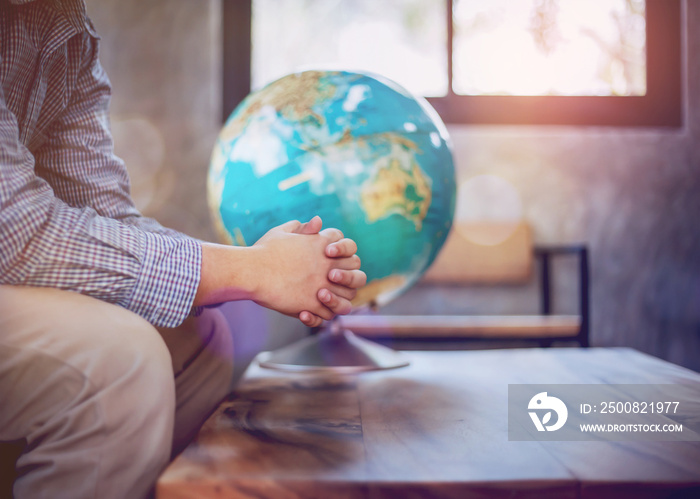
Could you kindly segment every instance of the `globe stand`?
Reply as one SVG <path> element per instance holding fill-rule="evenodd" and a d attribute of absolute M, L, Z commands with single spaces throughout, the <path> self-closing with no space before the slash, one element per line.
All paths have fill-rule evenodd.
<path fill-rule="evenodd" d="M 340 321 L 334 319 L 329 326 L 322 328 L 320 332 L 298 341 L 275 351 L 261 353 L 258 359 L 259 364 L 265 368 L 287 371 L 303 372 L 356 373 L 366 371 L 393 369 L 409 365 L 409 361 L 401 354 L 389 348 L 356 335 L 349 330 L 342 327 Z"/>

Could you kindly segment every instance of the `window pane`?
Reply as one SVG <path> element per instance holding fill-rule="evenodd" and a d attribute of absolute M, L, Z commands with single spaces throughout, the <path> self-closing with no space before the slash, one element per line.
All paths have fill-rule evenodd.
<path fill-rule="evenodd" d="M 252 50 L 251 85 L 254 90 L 286 74 L 309 67 L 372 71 L 391 79 L 418 95 L 429 96 L 444 96 L 447 90 L 447 74 L 445 0 L 252 0 Z"/>
<path fill-rule="evenodd" d="M 645 0 L 454 0 L 453 14 L 454 32 L 454 92 L 465 95 L 572 95 L 613 96 L 644 95 L 646 91 L 646 57 Z"/>

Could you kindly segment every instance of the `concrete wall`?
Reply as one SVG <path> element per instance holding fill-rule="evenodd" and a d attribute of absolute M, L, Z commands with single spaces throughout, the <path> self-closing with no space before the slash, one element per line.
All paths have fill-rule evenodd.
<path fill-rule="evenodd" d="M 88 12 L 102 39 L 100 58 L 113 83 L 112 122 L 116 153 L 125 159 L 132 181 L 132 193 L 140 209 L 163 223 L 199 238 L 210 239 L 214 236 L 209 222 L 204 193 L 209 154 L 221 123 L 220 40 L 219 1 L 204 0 L 86 0 Z"/>
<path fill-rule="evenodd" d="M 626 345 L 700 371 L 700 0 L 683 0 L 685 124 L 681 129 L 482 126 L 450 126 L 460 181 L 481 174 L 497 175 L 515 187 L 538 243 L 585 242 L 591 250 L 592 292 L 592 341 L 595 346 Z M 167 224 L 203 239 L 212 239 L 204 195 L 205 176 L 211 148 L 220 123 L 220 29 L 217 16 L 221 4 L 215 0 L 88 0 L 88 11 L 103 37 L 102 60 L 114 83 L 113 117 L 117 152 L 127 159 L 134 182 L 134 194 L 143 211 Z M 274 342 L 285 341 L 288 330 L 300 335 L 296 322 L 267 317 L 265 325 L 276 329 Z M 417 288 L 391 306 L 397 309 L 408 308 L 421 290 Z M 497 296 L 484 291 L 482 301 L 498 300 Z"/>

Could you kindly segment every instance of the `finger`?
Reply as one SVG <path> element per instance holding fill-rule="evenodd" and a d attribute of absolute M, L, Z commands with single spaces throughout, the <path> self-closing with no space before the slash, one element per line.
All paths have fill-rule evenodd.
<path fill-rule="evenodd" d="M 357 255 L 353 255 L 349 257 L 338 258 L 334 258 L 330 263 L 332 268 L 337 268 L 345 270 L 357 270 L 361 268 L 361 260 Z"/>
<path fill-rule="evenodd" d="M 340 315 L 346 315 L 352 310 L 352 306 L 349 300 L 341 297 L 324 288 L 318 291 L 318 298 L 333 314 Z"/>
<path fill-rule="evenodd" d="M 339 297 L 351 301 L 355 298 L 357 294 L 357 290 L 349 287 L 337 285 L 332 283 L 329 283 L 328 289 L 334 294 Z"/>
<path fill-rule="evenodd" d="M 357 244 L 352 239 L 344 238 L 336 242 L 329 244 L 326 248 L 326 255 L 331 258 L 342 257 L 348 257 L 354 255 L 357 251 Z"/>
<path fill-rule="evenodd" d="M 328 280 L 339 285 L 354 289 L 358 289 L 364 286 L 367 280 L 366 274 L 360 270 L 345 270 L 337 268 L 329 270 Z"/>
<path fill-rule="evenodd" d="M 319 233 L 327 239 L 330 240 L 330 243 L 334 243 L 341 240 L 344 236 L 342 232 L 338 229 L 334 228 L 327 228 L 320 231 Z"/>
<path fill-rule="evenodd" d="M 320 232 L 322 228 L 322 219 L 318 216 L 314 216 L 311 220 L 305 223 L 300 223 L 299 225 L 293 232 L 301 234 L 316 234 Z"/>
<path fill-rule="evenodd" d="M 293 232 L 297 232 L 299 229 L 303 224 L 297 220 L 291 220 L 279 226 L 279 228 L 286 232 L 290 233 Z"/>
<path fill-rule="evenodd" d="M 309 327 L 318 327 L 323 323 L 323 319 L 307 311 L 302 311 L 299 315 L 299 320 L 305 325 Z"/>

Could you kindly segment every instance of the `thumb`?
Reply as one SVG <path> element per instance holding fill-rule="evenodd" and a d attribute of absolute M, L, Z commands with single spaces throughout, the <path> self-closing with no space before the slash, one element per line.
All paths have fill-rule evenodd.
<path fill-rule="evenodd" d="M 320 232 L 322 228 L 322 219 L 318 216 L 314 216 L 311 220 L 305 223 L 299 225 L 293 232 L 300 234 L 316 234 Z"/>
<path fill-rule="evenodd" d="M 281 230 L 288 233 L 295 233 L 300 232 L 305 224 L 301 224 L 298 220 L 292 220 L 282 224 L 270 230 Z"/>

